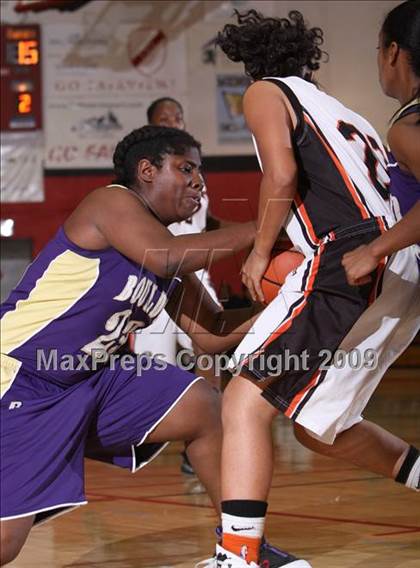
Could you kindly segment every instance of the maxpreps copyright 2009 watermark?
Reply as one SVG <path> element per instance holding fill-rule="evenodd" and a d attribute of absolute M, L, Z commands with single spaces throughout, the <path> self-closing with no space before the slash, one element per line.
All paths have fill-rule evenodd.
<path fill-rule="evenodd" d="M 191 350 L 181 349 L 176 355 L 175 366 L 183 370 L 197 372 L 210 370 L 217 375 L 224 371 L 228 371 L 235 376 L 240 375 L 243 368 L 252 372 L 257 369 L 259 375 L 269 376 L 277 376 L 286 372 L 293 371 L 304 372 L 316 368 L 322 371 L 327 370 L 333 367 L 337 369 L 349 368 L 355 371 L 363 369 L 370 370 L 376 370 L 378 363 L 378 353 L 373 349 L 361 350 L 356 348 L 348 351 L 340 349 L 333 351 L 324 348 L 316 354 L 310 354 L 307 349 L 297 354 L 287 349 L 281 354 L 255 354 L 248 356 L 230 356 L 226 354 L 203 354 L 195 355 Z M 139 354 L 129 353 L 120 354 L 116 353 L 110 354 L 103 350 L 94 350 L 90 353 L 70 354 L 61 353 L 56 349 L 36 349 L 36 370 L 41 371 L 47 371 L 96 372 L 105 367 L 113 371 L 120 369 L 127 371 L 135 371 L 138 376 L 150 369 L 165 371 L 170 364 L 162 353 L 154 353 L 148 352 Z"/>

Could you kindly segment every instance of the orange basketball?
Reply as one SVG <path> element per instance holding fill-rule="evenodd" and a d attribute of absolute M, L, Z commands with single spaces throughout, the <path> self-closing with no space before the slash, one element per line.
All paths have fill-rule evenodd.
<path fill-rule="evenodd" d="M 265 300 L 268 305 L 277 295 L 288 274 L 299 267 L 304 258 L 304 255 L 295 251 L 286 250 L 277 254 L 272 258 L 262 279 L 261 285 Z"/>

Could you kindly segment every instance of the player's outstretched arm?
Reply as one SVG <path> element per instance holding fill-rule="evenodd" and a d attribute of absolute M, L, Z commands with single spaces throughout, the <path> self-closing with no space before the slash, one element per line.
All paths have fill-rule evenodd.
<path fill-rule="evenodd" d="M 247 308 L 228 310 L 224 310 L 217 304 L 213 300 L 194 273 L 183 277 L 178 289 L 174 292 L 165 308 L 171 317 L 192 339 L 202 350 L 208 353 L 218 353 L 229 349 L 237 345 L 251 328 L 261 309 L 258 305 Z"/>
<path fill-rule="evenodd" d="M 172 277 L 176 274 L 180 276 L 206 267 L 209 263 L 229 256 L 251 245 L 255 236 L 255 223 L 251 222 L 240 224 L 207 233 L 174 236 L 168 230 L 140 201 L 134 194 L 122 188 L 99 188 L 87 196 L 66 222 L 64 226 L 67 235 L 76 244 L 91 251 L 112 247 L 130 259 L 162 277 Z"/>
<path fill-rule="evenodd" d="M 343 256 L 342 263 L 345 269 L 348 282 L 352 285 L 360 285 L 370 281 L 370 273 L 374 271 L 381 259 L 392 254 L 397 251 L 420 241 L 420 200 L 399 222 L 368 245 L 361 246 Z"/>

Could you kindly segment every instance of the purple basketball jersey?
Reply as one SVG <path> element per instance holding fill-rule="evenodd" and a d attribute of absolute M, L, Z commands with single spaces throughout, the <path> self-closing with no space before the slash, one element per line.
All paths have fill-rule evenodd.
<path fill-rule="evenodd" d="M 96 251 L 86 250 L 72 243 L 61 227 L 55 236 L 28 268 L 21 280 L 1 307 L 2 343 L 2 353 L 20 362 L 24 368 L 42 378 L 47 378 L 61 384 L 72 384 L 89 375 L 125 344 L 129 333 L 146 326 L 164 309 L 168 297 L 177 281 L 160 278 L 142 266 L 136 264 L 112 248 Z"/>
<path fill-rule="evenodd" d="M 389 158 L 388 171 L 390 178 L 390 193 L 397 198 L 399 204 L 401 215 L 405 215 L 416 203 L 420 198 L 420 184 L 412 174 L 404 171 L 400 168 L 393 155 L 389 152 Z"/>

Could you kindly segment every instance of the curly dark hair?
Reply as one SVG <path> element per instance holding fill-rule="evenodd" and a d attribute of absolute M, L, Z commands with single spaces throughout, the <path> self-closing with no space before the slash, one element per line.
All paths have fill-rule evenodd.
<path fill-rule="evenodd" d="M 256 10 L 252 9 L 242 14 L 235 10 L 238 25 L 226 24 L 217 37 L 216 42 L 231 61 L 244 63 L 246 74 L 254 80 L 261 79 L 266 76 L 274 76 L 278 77 L 297 76 L 310 80 L 312 71 L 319 69 L 321 59 L 324 52 L 319 47 L 323 42 L 323 32 L 319 27 L 308 28 L 301 13 L 295 10 L 289 12 L 288 18 L 266 18 Z"/>
<path fill-rule="evenodd" d="M 410 64 L 415 76 L 420 77 L 420 0 L 408 0 L 398 5 L 388 13 L 381 28 L 384 47 L 389 47 L 392 42 L 396 42 L 402 49 L 408 52 Z"/>
<path fill-rule="evenodd" d="M 137 174 L 137 166 L 140 160 L 145 158 L 160 169 L 165 155 L 181 155 L 191 148 L 197 148 L 201 154 L 201 144 L 192 137 L 188 132 L 174 128 L 148 125 L 134 130 L 120 141 L 116 147 L 113 156 L 114 172 L 116 177 L 114 183 L 125 185 L 130 187 L 136 184 Z"/>

